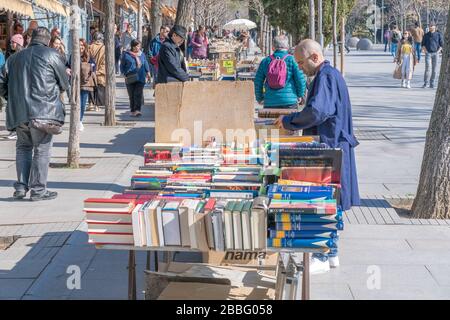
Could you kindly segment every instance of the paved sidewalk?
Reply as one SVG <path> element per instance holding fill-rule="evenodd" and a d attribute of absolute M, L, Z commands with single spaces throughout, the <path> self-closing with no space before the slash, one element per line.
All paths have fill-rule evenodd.
<path fill-rule="evenodd" d="M 392 79 L 392 58 L 379 51 L 353 52 L 346 56 L 346 77 L 352 99 L 355 127 L 361 143 L 356 152 L 361 193 L 365 199 L 363 207 L 354 209 L 346 215 L 346 225 L 340 241 L 341 267 L 324 275 L 313 276 L 311 288 L 312 299 L 431 299 L 450 298 L 450 229 L 446 222 L 423 221 L 423 225 L 412 225 L 409 219 L 398 217 L 383 198 L 411 197 L 415 193 L 420 169 L 426 132 L 434 100 L 435 90 L 421 88 L 424 65 L 419 64 L 410 90 L 400 88 L 399 81 Z M 47 203 L 15 202 L 11 200 L 13 182 L 15 178 L 14 143 L 0 140 L 0 236 L 17 235 L 21 237 L 8 250 L 0 251 L 0 299 L 127 299 L 127 252 L 97 250 L 87 243 L 81 203 L 87 197 L 108 196 L 128 186 L 131 174 L 143 162 L 142 145 L 153 138 L 154 115 L 150 90 L 146 90 L 146 105 L 143 118 L 137 120 L 126 115 L 127 98 L 123 83 L 119 83 L 118 94 L 119 119 L 125 124 L 131 122 L 136 123 L 129 127 L 107 128 L 99 125 L 103 117 L 101 113 L 88 112 L 82 139 L 82 163 L 96 163 L 90 170 L 50 169 L 49 188 L 59 192 L 59 199 Z M 52 162 L 65 162 L 68 131 L 56 138 Z M 67 289 L 68 266 L 78 266 L 82 276 L 80 290 Z M 145 253 L 139 252 L 137 256 L 138 298 L 142 298 Z M 0 116 L 0 127 L 4 122 L 4 112 Z"/>

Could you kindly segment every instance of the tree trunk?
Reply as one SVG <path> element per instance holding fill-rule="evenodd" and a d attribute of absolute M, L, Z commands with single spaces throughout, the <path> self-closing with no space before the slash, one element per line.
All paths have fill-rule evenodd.
<path fill-rule="evenodd" d="M 142 44 L 143 32 L 143 0 L 138 0 L 138 12 L 137 17 L 138 21 L 137 22 L 137 38 Z"/>
<path fill-rule="evenodd" d="M 319 43 L 321 44 L 322 50 L 324 46 L 323 27 L 323 4 L 322 0 L 318 0 L 318 27 L 319 39 Z"/>
<path fill-rule="evenodd" d="M 153 0 L 151 4 L 151 16 L 152 40 L 157 35 L 159 31 L 162 24 L 162 18 L 160 8 L 160 1 L 162 0 Z"/>
<path fill-rule="evenodd" d="M 427 135 L 419 183 L 416 197 L 412 207 L 413 217 L 420 218 L 428 219 L 432 218 L 443 219 L 450 219 L 450 138 L 449 134 L 450 130 L 450 90 L 448 89 L 450 86 L 450 24 L 448 21 L 447 25 L 444 43 L 444 52 L 441 66 L 439 82 L 434 106 Z"/>
<path fill-rule="evenodd" d="M 116 85 L 115 70 L 115 45 L 114 41 L 115 7 L 115 1 L 106 1 L 106 8 L 105 32 L 106 76 L 105 101 L 105 126 L 116 126 L 115 109 L 115 89 Z"/>
<path fill-rule="evenodd" d="M 333 0 L 333 20 L 332 24 L 333 40 L 333 64 L 336 69 L 337 65 L 337 0 Z"/>
<path fill-rule="evenodd" d="M 314 0 L 309 0 L 309 35 L 310 39 L 315 40 L 315 11 Z"/>
<path fill-rule="evenodd" d="M 340 33 L 341 47 L 340 52 L 341 50 L 340 69 L 341 73 L 344 77 L 344 61 L 345 53 L 344 55 L 345 47 L 345 17 L 342 17 L 341 20 L 341 28 Z"/>
<path fill-rule="evenodd" d="M 70 168 L 79 168 L 80 152 L 80 137 L 79 133 L 80 119 L 80 71 L 81 67 L 80 58 L 80 50 L 79 35 L 81 24 L 80 9 L 79 9 L 77 0 L 72 0 L 71 5 L 71 21 L 70 25 L 71 45 L 72 56 L 71 61 L 71 69 L 72 73 L 71 80 L 70 105 L 71 107 L 70 122 L 69 135 L 68 150 L 67 163 Z"/>
<path fill-rule="evenodd" d="M 194 5 L 194 1 L 192 0 L 179 0 L 178 2 L 175 25 L 180 25 L 186 28 L 188 28 L 191 24 L 192 14 L 192 10 Z"/>

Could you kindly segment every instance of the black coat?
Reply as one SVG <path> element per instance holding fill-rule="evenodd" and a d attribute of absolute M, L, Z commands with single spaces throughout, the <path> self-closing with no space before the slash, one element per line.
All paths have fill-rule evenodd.
<path fill-rule="evenodd" d="M 180 82 L 185 82 L 189 80 L 189 77 L 184 59 L 181 53 L 181 49 L 176 46 L 174 42 L 170 38 L 163 43 L 159 52 L 158 65 L 158 77 L 157 83 Z"/>
<path fill-rule="evenodd" d="M 11 56 L 6 63 L 4 70 L 0 76 L 0 95 L 6 97 L 8 101 L 7 105 L 6 124 L 8 130 L 12 130 L 24 123 L 28 122 L 33 119 L 54 120 L 64 123 L 65 115 L 65 111 L 64 106 L 60 98 L 61 93 L 69 89 L 69 82 L 66 70 L 65 62 L 57 51 L 42 44 L 31 42 L 28 48 L 21 51 Z"/>

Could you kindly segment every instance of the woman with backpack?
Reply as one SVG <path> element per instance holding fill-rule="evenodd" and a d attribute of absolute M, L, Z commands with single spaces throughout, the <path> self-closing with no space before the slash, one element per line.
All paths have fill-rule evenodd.
<path fill-rule="evenodd" d="M 288 37 L 283 36 L 279 36 L 273 39 L 274 54 L 267 57 L 261 62 L 254 81 L 255 94 L 257 102 L 267 108 L 290 108 L 294 109 L 298 108 L 298 103 L 305 94 L 306 90 L 306 78 L 303 72 L 299 69 L 298 65 L 293 56 L 288 53 L 289 47 Z"/>
<path fill-rule="evenodd" d="M 145 55 L 141 50 L 141 43 L 137 40 L 132 40 L 130 46 L 130 50 L 124 52 L 121 62 L 120 69 L 121 67 L 121 72 L 124 76 L 129 98 L 131 115 L 137 117 L 141 117 L 141 109 L 143 100 L 143 90 L 147 79 L 150 79 L 150 68 Z"/>

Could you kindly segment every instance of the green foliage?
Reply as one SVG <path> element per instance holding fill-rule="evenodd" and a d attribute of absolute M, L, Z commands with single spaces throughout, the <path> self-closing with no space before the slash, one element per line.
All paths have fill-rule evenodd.
<path fill-rule="evenodd" d="M 279 27 L 292 35 L 294 40 L 298 42 L 308 37 L 309 33 L 309 0 L 262 0 L 265 7 L 265 11 L 268 16 L 271 23 L 274 27 Z M 329 0 L 323 0 L 323 30 L 325 43 L 329 43 L 332 38 L 333 4 L 333 1 Z M 338 13 L 337 17 L 338 27 L 338 34 L 342 16 L 346 17 L 350 12 L 355 4 L 355 0 L 338 0 Z M 317 0 L 316 2 L 316 25 L 317 23 Z"/>

